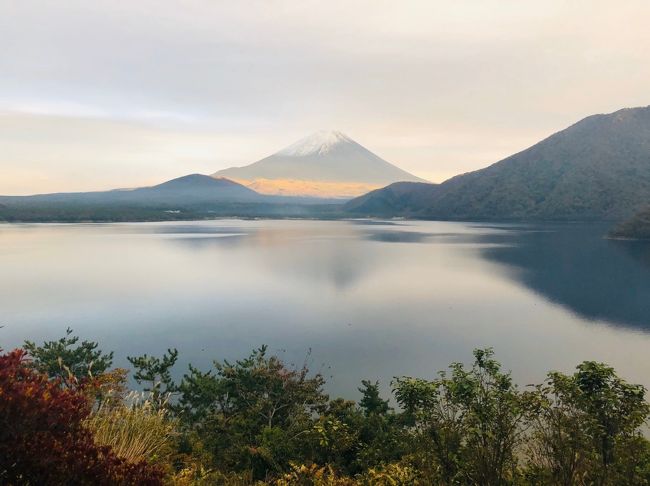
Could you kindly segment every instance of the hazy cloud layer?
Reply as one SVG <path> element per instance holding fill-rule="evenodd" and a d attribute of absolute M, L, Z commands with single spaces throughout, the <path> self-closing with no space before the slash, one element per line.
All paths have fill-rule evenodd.
<path fill-rule="evenodd" d="M 101 1 L 52 1 L 2 0 L 0 6 L 0 193 L 13 194 L 62 190 L 79 190 L 141 185 L 192 172 L 209 173 L 228 166 L 250 163 L 317 129 L 340 129 L 384 158 L 420 176 L 435 180 L 484 166 L 521 149 L 587 115 L 650 103 L 650 3 L 643 1 L 457 1 L 453 2 L 305 1 Z"/>

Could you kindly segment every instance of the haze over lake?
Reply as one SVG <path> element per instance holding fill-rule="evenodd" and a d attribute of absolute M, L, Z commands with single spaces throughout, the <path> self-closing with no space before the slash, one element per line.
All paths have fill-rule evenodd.
<path fill-rule="evenodd" d="M 650 248 L 649 244 L 603 240 L 607 225 L 508 225 L 412 221 L 218 221 L 171 223 L 0 225 L 0 326 L 0 347 L 10 349 L 29 339 L 39 342 L 62 336 L 69 325 L 83 338 L 100 341 L 103 350 L 116 350 L 115 365 L 126 365 L 126 355 L 160 354 L 170 346 L 180 350 L 179 374 L 189 361 L 205 369 L 213 359 L 237 359 L 264 343 L 290 361 L 300 364 L 306 359 L 328 378 L 328 392 L 354 399 L 361 379 L 379 379 L 386 392 L 393 375 L 431 376 L 454 360 L 470 359 L 472 348 L 492 346 L 506 368 L 516 369 L 515 379 L 522 384 L 541 381 L 548 368 L 569 371 L 582 360 L 606 361 L 628 380 L 650 386 L 647 352 L 650 341 Z"/>

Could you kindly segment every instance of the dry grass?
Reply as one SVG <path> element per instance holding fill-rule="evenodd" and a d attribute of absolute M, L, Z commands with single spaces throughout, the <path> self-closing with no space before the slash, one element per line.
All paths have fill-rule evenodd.
<path fill-rule="evenodd" d="M 144 460 L 151 462 L 165 460 L 171 452 L 171 443 L 175 427 L 174 422 L 167 417 L 164 408 L 157 409 L 141 394 L 132 391 L 121 405 L 114 406 L 108 401 L 89 417 L 86 422 L 86 426 L 92 431 L 96 444 L 110 446 L 118 456 L 130 462 L 138 462 Z"/>

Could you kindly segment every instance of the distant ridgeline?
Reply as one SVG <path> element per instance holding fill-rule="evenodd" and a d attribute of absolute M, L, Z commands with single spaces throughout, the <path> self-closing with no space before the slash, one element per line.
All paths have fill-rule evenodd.
<path fill-rule="evenodd" d="M 623 221 L 650 204 L 650 107 L 622 109 L 612 114 L 590 116 L 523 151 L 483 169 L 454 177 L 440 184 L 429 184 L 380 158 L 340 132 L 319 132 L 251 165 L 223 170 L 211 176 L 193 174 L 152 187 L 101 192 L 56 194 L 18 197 L 0 197 L 0 221 L 156 220 L 230 217 L 298 217 L 321 218 L 364 217 L 396 217 L 449 220 L 590 221 Z M 615 234 L 622 236 L 634 225 L 638 235 L 644 220 L 641 215 Z M 346 202 L 349 198 L 373 190 Z"/>
<path fill-rule="evenodd" d="M 274 196 L 263 195 L 236 182 L 226 179 L 197 174 L 191 174 L 151 187 L 96 192 L 47 194 L 30 196 L 0 196 L 0 220 L 10 221 L 144 221 L 201 219 L 219 217 L 312 217 L 327 213 L 332 201 L 325 199 Z"/>
<path fill-rule="evenodd" d="M 345 206 L 346 212 L 359 216 L 396 216 L 435 219 L 470 220 L 502 219 L 535 220 L 623 220 L 650 203 L 650 107 L 621 110 L 611 114 L 591 116 L 523 151 L 483 169 L 454 177 L 439 185 L 406 183 L 393 184 L 350 201 Z"/>
<path fill-rule="evenodd" d="M 341 215 L 341 203 L 350 198 L 397 181 L 422 181 L 418 178 L 382 159 L 340 132 L 326 132 L 315 133 L 282 150 L 251 165 L 223 170 L 211 176 L 194 174 L 178 178 L 152 187 L 96 192 L 51 194 L 17 197 L 0 196 L 0 221 L 119 221 L 142 220 L 193 219 L 221 217 L 290 217 L 329 218 Z"/>

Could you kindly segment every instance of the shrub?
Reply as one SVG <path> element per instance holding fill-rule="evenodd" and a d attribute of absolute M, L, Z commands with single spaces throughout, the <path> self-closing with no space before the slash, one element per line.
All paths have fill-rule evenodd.
<path fill-rule="evenodd" d="M 29 366 L 23 350 L 17 350 L 0 356 L 0 483 L 5 484 L 152 485 L 162 484 L 161 472 L 143 462 L 132 464 L 118 458 L 109 448 L 95 445 L 91 433 L 82 425 L 90 411 L 90 405 L 82 391 L 63 388 L 59 379 L 50 381 L 47 375 L 39 373 Z"/>
<path fill-rule="evenodd" d="M 185 468 L 178 472 L 170 479 L 170 483 L 176 486 L 249 486 L 256 485 L 263 486 L 269 483 L 254 482 L 250 473 L 240 473 L 216 471 L 207 469 L 201 466 L 193 465 Z"/>
<path fill-rule="evenodd" d="M 304 465 L 291 464 L 291 470 L 275 482 L 275 486 L 354 486 L 358 483 L 350 478 L 338 476 L 331 466 L 326 466 L 320 467 L 314 464 L 308 466 Z"/>
<path fill-rule="evenodd" d="M 480 484 L 486 486 L 509 484 L 512 480 L 518 464 L 517 449 L 523 440 L 523 431 L 534 402 L 532 394 L 519 392 L 513 383 L 510 374 L 502 372 L 499 363 L 492 358 L 492 349 L 474 351 L 475 361 L 469 370 L 460 363 L 451 364 L 451 374 L 441 372 L 438 379 L 430 381 L 406 377 L 396 379 L 394 383 L 396 400 L 405 410 L 405 421 L 414 429 L 414 450 L 421 459 L 421 468 L 433 467 L 429 474 L 437 476 L 442 484 Z"/>
<path fill-rule="evenodd" d="M 371 468 L 359 478 L 358 484 L 365 486 L 422 486 L 426 484 L 431 484 L 429 481 L 425 482 L 416 469 L 410 466 L 402 464 L 389 464 L 376 468 Z"/>
<path fill-rule="evenodd" d="M 618 377 L 612 368 L 601 363 L 587 361 L 578 365 L 576 373 L 568 376 L 558 372 L 549 373 L 546 383 L 537 387 L 540 395 L 539 406 L 533 418 L 533 429 L 529 443 L 529 475 L 540 478 L 552 484 L 569 485 L 579 483 L 607 485 L 630 484 L 649 484 L 650 458 L 648 442 L 642 435 L 641 429 L 650 414 L 650 406 L 645 399 L 645 390 L 643 386 L 630 384 Z"/>
<path fill-rule="evenodd" d="M 251 353 L 248 358 L 231 363 L 215 361 L 213 370 L 204 373 L 192 366 L 178 388 L 180 417 L 186 427 L 200 437 L 205 447 L 212 455 L 212 467 L 239 472 L 252 470 L 255 478 L 265 478 L 272 474 L 286 471 L 290 460 L 302 461 L 309 459 L 313 446 L 307 439 L 313 428 L 315 414 L 324 407 L 327 398 L 322 391 L 324 381 L 321 375 L 310 376 L 306 366 L 296 369 L 287 367 L 277 356 L 267 356 L 265 346 Z"/>
<path fill-rule="evenodd" d="M 488 350 L 475 350 L 473 364 L 467 368 L 458 362 L 432 380 L 403 377 L 394 379 L 394 396 L 401 409 L 394 411 L 382 396 L 377 382 L 362 381 L 360 404 L 339 398 L 330 400 L 323 391 L 324 378 L 303 367 L 287 366 L 276 356 L 268 356 L 266 346 L 254 351 L 248 358 L 234 362 L 218 361 L 206 373 L 191 366 L 180 384 L 173 383 L 171 369 L 177 361 L 177 350 L 170 350 L 161 358 L 146 356 L 129 358 L 136 371 L 134 378 L 149 390 L 148 401 L 138 394 L 126 395 L 126 371 L 94 367 L 94 357 L 105 357 L 93 342 L 74 347 L 77 341 L 70 337 L 30 348 L 40 358 L 30 363 L 22 350 L 0 356 L 0 484 L 161 484 L 163 471 L 167 473 L 166 482 L 179 486 L 229 485 L 330 486 L 482 485 L 597 486 L 650 485 L 650 444 L 642 432 L 650 413 L 645 388 L 622 381 L 610 367 L 596 362 L 582 362 L 573 375 L 551 372 L 544 383 L 522 393 Z"/>

